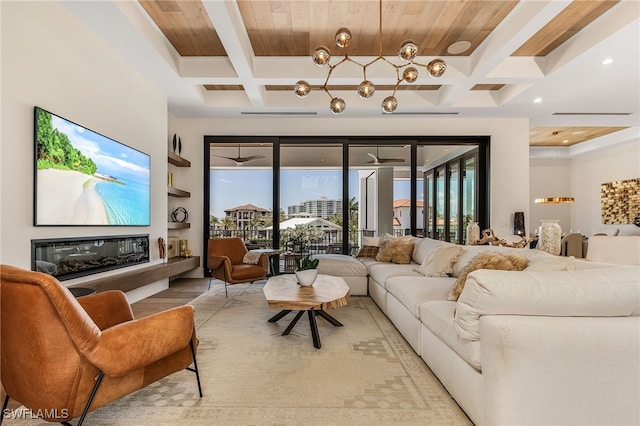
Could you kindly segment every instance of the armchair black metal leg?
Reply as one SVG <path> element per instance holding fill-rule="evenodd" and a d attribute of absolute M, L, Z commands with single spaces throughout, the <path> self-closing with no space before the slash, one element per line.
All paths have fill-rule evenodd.
<path fill-rule="evenodd" d="M 9 395 L 7 394 L 4 400 L 3 406 L 2 407 L 2 411 L 0 417 L 0 425 L 1 425 L 4 418 L 5 411 L 8 405 L 8 403 L 10 399 Z"/>
<path fill-rule="evenodd" d="M 94 386 L 87 402 L 84 408 L 81 416 L 78 422 L 77 426 L 81 426 L 88 412 L 92 402 L 99 387 L 104 376 L 104 372 L 100 371 L 99 375 L 97 376 L 95 385 Z"/>
<path fill-rule="evenodd" d="M 227 282 L 225 278 L 225 297 L 228 297 L 227 286 Z"/>
<path fill-rule="evenodd" d="M 202 392 L 201 385 L 197 363 L 196 356 L 195 346 L 192 338 L 190 342 L 190 344 L 192 355 L 193 363 L 194 367 L 193 368 L 187 367 L 187 370 L 191 371 L 195 373 L 198 387 L 199 394 L 199 398 L 203 396 Z"/>

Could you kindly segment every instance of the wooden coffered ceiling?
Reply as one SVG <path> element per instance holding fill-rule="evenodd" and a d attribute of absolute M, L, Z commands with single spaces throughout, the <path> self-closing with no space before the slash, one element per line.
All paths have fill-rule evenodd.
<path fill-rule="evenodd" d="M 585 126 L 584 121 L 561 119 L 555 114 L 567 111 L 611 113 L 613 102 L 581 103 L 576 95 L 596 91 L 615 93 L 619 98 L 625 94 L 587 82 L 582 93 L 571 88 L 571 77 L 564 76 L 560 85 L 544 87 L 544 82 L 568 64 L 576 63 L 602 41 L 637 19 L 639 14 L 632 1 L 608 0 L 466 0 L 219 0 L 139 0 L 139 5 L 176 52 L 176 69 L 183 81 L 199 87 L 203 109 L 213 106 L 215 111 L 240 115 L 248 112 L 284 114 L 299 110 L 327 117 L 328 98 L 322 92 L 313 101 L 297 102 L 291 90 L 296 79 L 308 79 L 313 91 L 321 92 L 326 75 L 311 64 L 310 55 L 318 45 L 328 46 L 337 62 L 342 54 L 332 41 L 339 27 L 348 27 L 353 37 L 347 51 L 350 57 L 374 59 L 379 53 L 398 62 L 397 49 L 406 40 L 413 40 L 418 46 L 418 56 L 423 64 L 437 56 L 447 61 L 447 73 L 436 81 L 422 75 L 414 85 L 400 84 L 397 97 L 404 113 L 428 113 L 434 110 L 465 116 L 533 117 L 530 146 L 568 146 L 627 129 L 629 125 L 606 125 L 599 119 Z M 369 118 L 380 114 L 379 107 L 354 103 L 352 95 L 363 76 L 357 69 L 328 82 L 328 89 L 347 99 L 347 110 Z M 566 90 L 566 96 L 545 112 L 547 118 L 541 119 L 540 107 L 531 106 L 539 86 L 550 96 Z M 393 79 L 377 72 L 376 91 L 392 93 L 395 86 Z M 622 107 L 627 116 L 637 115 L 637 111 Z"/>

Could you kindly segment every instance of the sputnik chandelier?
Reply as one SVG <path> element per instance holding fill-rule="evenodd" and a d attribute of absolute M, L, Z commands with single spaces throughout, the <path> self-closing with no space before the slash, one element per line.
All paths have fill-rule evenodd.
<path fill-rule="evenodd" d="M 446 69 L 446 64 L 444 60 L 439 58 L 433 60 L 426 64 L 422 64 L 415 61 L 418 50 L 417 44 L 411 40 L 404 41 L 398 51 L 398 57 L 405 62 L 399 65 L 394 63 L 382 55 L 382 0 L 379 0 L 379 53 L 375 59 L 365 64 L 356 61 L 345 52 L 344 57 L 334 65 L 330 65 L 331 51 L 325 46 L 320 46 L 315 49 L 312 55 L 313 62 L 320 67 L 328 66 L 329 70 L 322 89 L 330 96 L 330 110 L 335 114 L 340 114 L 345 111 L 346 105 L 344 99 L 332 95 L 327 87 L 333 71 L 340 66 L 348 62 L 354 63 L 362 68 L 363 80 L 358 87 L 358 95 L 363 99 L 370 99 L 375 94 L 375 84 L 367 79 L 367 68 L 377 62 L 382 60 L 395 70 L 397 80 L 392 95 L 385 98 L 381 104 L 384 113 L 391 113 L 396 110 L 398 103 L 395 96 L 399 86 L 403 81 L 407 83 L 414 83 L 418 77 L 418 67 L 425 67 L 429 77 L 436 78 L 442 76 Z M 351 31 L 344 27 L 338 30 L 335 35 L 335 41 L 338 47 L 346 49 L 351 41 Z M 301 98 L 307 97 L 311 90 L 311 86 L 307 81 L 301 80 L 294 85 L 294 93 Z"/>

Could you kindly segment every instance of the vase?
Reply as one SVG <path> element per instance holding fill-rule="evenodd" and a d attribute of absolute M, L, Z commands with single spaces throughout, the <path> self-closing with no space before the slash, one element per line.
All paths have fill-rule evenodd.
<path fill-rule="evenodd" d="M 306 270 L 295 271 L 296 278 L 299 285 L 304 286 L 312 286 L 315 281 L 317 277 L 317 273 L 318 273 L 317 269 L 308 269 Z"/>
<path fill-rule="evenodd" d="M 480 228 L 478 224 L 478 222 L 469 222 L 466 229 L 466 244 L 468 245 L 475 244 L 480 238 Z"/>
<path fill-rule="evenodd" d="M 559 255 L 561 251 L 561 236 L 562 230 L 559 224 L 559 220 L 541 220 L 542 224 L 540 228 L 537 247 L 538 249 L 549 253 L 553 255 Z"/>

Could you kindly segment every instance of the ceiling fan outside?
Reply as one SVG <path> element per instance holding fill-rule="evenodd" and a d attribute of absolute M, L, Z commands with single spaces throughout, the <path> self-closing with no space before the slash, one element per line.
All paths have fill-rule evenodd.
<path fill-rule="evenodd" d="M 377 165 L 385 163 L 394 162 L 404 162 L 405 160 L 401 158 L 380 158 L 379 153 L 379 148 L 380 147 L 376 146 L 376 153 L 375 155 L 371 153 L 367 153 L 371 158 L 372 156 L 372 160 L 367 162 L 367 164 L 372 164 Z"/>
<path fill-rule="evenodd" d="M 228 157 L 216 155 L 213 156 L 216 157 L 230 160 L 235 162 L 237 166 L 239 166 L 247 162 L 260 159 L 267 158 L 264 156 L 256 155 L 252 156 L 244 157 L 241 156 L 240 145 L 238 145 L 238 156 L 236 157 Z"/>

